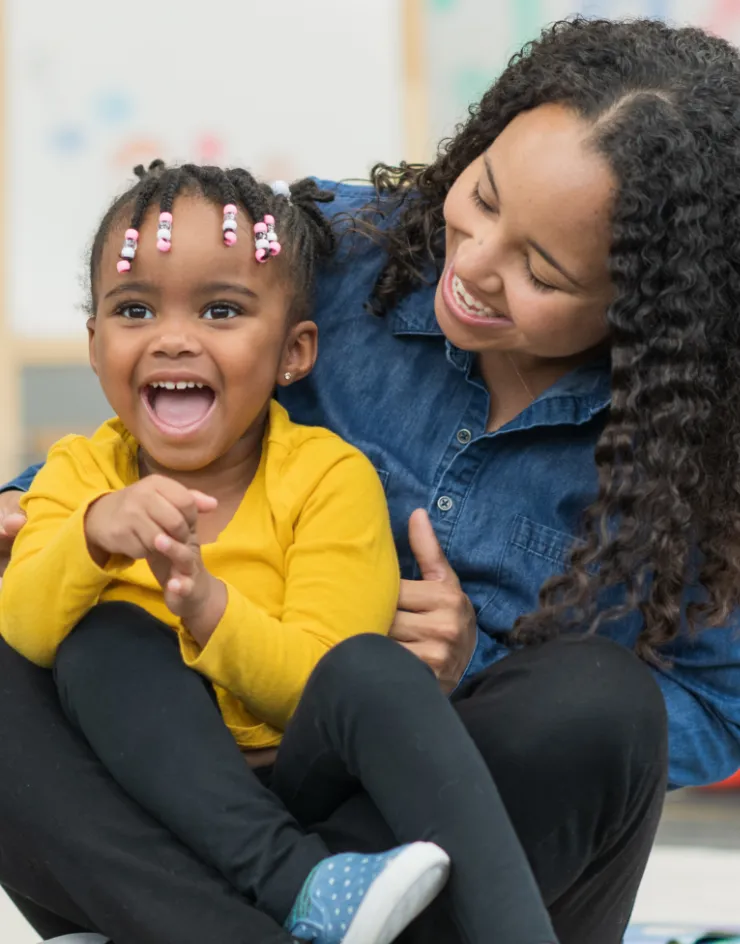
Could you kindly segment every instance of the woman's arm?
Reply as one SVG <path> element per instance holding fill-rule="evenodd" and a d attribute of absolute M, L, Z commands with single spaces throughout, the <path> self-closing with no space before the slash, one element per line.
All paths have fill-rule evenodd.
<path fill-rule="evenodd" d="M 740 614 L 736 614 L 733 622 L 725 627 L 704 629 L 691 634 L 685 626 L 680 636 L 661 654 L 665 656 L 665 665 L 653 668 L 654 675 L 664 695 L 668 714 L 669 740 L 669 782 L 674 788 L 720 782 L 740 769 Z"/>
<path fill-rule="evenodd" d="M 23 473 L 13 480 L 0 488 L 0 493 L 10 490 L 15 490 L 25 492 L 29 490 L 34 479 L 37 474 L 42 467 L 42 463 L 28 467 Z"/>

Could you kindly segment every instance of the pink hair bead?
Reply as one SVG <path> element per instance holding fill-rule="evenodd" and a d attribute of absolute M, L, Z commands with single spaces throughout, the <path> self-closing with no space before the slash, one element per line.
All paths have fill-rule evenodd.
<path fill-rule="evenodd" d="M 265 249 L 259 248 L 255 253 L 255 257 L 258 263 L 262 263 L 266 262 L 268 257 Z"/>
<path fill-rule="evenodd" d="M 232 246 L 236 244 L 237 240 L 237 234 L 232 231 L 226 231 L 224 234 L 224 241 L 227 246 Z"/>
<path fill-rule="evenodd" d="M 171 250 L 171 242 L 164 239 L 159 239 L 157 243 L 157 249 L 161 252 L 166 253 Z"/>
<path fill-rule="evenodd" d="M 128 228 L 125 234 L 125 239 L 130 240 L 137 242 L 139 238 L 139 233 L 136 229 Z"/>
<path fill-rule="evenodd" d="M 275 223 L 275 220 L 273 216 L 269 214 L 264 216 L 264 223 L 269 227 L 274 227 Z"/>
<path fill-rule="evenodd" d="M 122 274 L 131 270 L 131 263 L 127 260 L 120 260 L 117 264 L 117 271 Z"/>
<path fill-rule="evenodd" d="M 232 214 L 236 215 L 238 211 L 236 205 L 232 204 L 227 204 L 224 208 L 224 214 Z"/>
<path fill-rule="evenodd" d="M 276 256 L 280 254 L 282 248 L 280 243 L 276 241 L 271 241 L 269 251 L 271 256 Z"/>
<path fill-rule="evenodd" d="M 254 233 L 267 233 L 267 226 L 265 222 L 259 222 L 254 224 Z"/>
<path fill-rule="evenodd" d="M 167 211 L 163 211 L 159 217 L 160 222 L 166 222 L 173 223 L 173 217 L 172 213 Z"/>

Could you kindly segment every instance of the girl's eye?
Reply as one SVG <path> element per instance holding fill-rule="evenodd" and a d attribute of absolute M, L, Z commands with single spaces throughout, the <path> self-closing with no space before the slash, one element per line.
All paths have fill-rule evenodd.
<path fill-rule="evenodd" d="M 140 305 L 127 305 L 119 308 L 116 313 L 128 320 L 149 320 L 154 318 L 154 314 L 146 306 Z"/>
<path fill-rule="evenodd" d="M 525 262 L 525 267 L 527 276 L 531 284 L 537 291 L 544 292 L 552 292 L 558 290 L 553 286 L 544 282 L 535 276 L 532 270 L 528 258 Z"/>
<path fill-rule="evenodd" d="M 497 208 L 492 206 L 483 200 L 478 183 L 477 182 L 471 194 L 471 198 L 476 207 L 484 212 L 489 213 L 489 214 L 498 212 Z"/>
<path fill-rule="evenodd" d="M 241 314 L 241 310 L 235 306 L 226 304 L 214 304 L 204 311 L 202 317 L 207 320 L 231 320 Z"/>

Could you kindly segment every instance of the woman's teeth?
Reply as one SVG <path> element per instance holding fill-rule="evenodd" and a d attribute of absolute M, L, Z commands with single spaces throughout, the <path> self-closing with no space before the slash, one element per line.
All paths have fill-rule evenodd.
<path fill-rule="evenodd" d="M 459 278 L 455 275 L 452 279 L 452 289 L 456 302 L 465 310 L 472 314 L 480 317 L 495 318 L 502 318 L 503 316 L 498 312 L 483 304 L 468 292 Z"/>

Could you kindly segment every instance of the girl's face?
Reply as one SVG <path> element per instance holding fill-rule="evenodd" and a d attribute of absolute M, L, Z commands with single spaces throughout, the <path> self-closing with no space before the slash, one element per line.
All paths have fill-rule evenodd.
<path fill-rule="evenodd" d="M 237 245 L 227 248 L 220 239 L 223 210 L 201 198 L 183 195 L 175 203 L 172 250 L 164 254 L 156 248 L 158 209 L 150 211 L 142 224 L 136 257 L 131 272 L 119 275 L 116 266 L 126 227 L 124 220 L 107 238 L 97 275 L 95 317 L 88 322 L 91 362 L 110 404 L 154 464 L 165 469 L 188 471 L 205 468 L 227 457 L 237 460 L 249 442 L 249 430 L 259 436 L 275 383 L 283 383 L 286 371 L 298 380 L 310 371 L 316 355 L 316 326 L 311 322 L 289 324 L 290 294 L 279 259 L 259 265 L 254 257 L 254 238 L 250 221 L 240 213 Z"/>
<path fill-rule="evenodd" d="M 616 184 L 606 160 L 589 149 L 586 143 L 592 128 L 561 105 L 548 105 L 517 115 L 488 149 L 463 172 L 450 190 L 444 206 L 446 225 L 446 267 L 436 293 L 435 310 L 441 329 L 457 347 L 475 352 L 504 351 L 539 359 L 566 359 L 577 356 L 605 341 L 608 333 L 605 312 L 613 294 L 606 262 L 610 246 L 610 209 Z"/>

